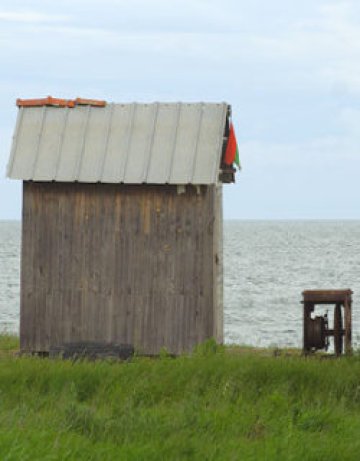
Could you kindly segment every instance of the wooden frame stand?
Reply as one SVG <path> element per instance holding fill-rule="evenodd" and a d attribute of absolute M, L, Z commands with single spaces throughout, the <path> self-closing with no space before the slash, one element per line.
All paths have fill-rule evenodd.
<path fill-rule="evenodd" d="M 303 292 L 303 350 L 305 354 L 321 349 L 327 350 L 329 343 L 329 337 L 333 337 L 335 355 L 340 356 L 345 348 L 345 354 L 350 354 L 352 350 L 351 342 L 352 326 L 352 316 L 351 312 L 352 298 L 352 292 L 349 288 L 345 290 L 307 290 Z M 332 329 L 329 328 L 327 313 L 323 316 L 312 316 L 316 305 L 334 305 L 334 320 Z"/>

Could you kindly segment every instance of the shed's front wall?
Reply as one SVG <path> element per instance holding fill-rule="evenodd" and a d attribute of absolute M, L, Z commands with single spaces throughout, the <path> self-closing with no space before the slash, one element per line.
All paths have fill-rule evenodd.
<path fill-rule="evenodd" d="M 48 351 L 50 346 L 76 341 L 102 341 L 132 344 L 142 353 L 155 354 L 164 346 L 173 354 L 191 350 L 194 345 L 212 336 L 222 342 L 222 310 L 221 197 L 218 186 L 186 187 L 186 192 L 181 194 L 176 186 L 128 185 L 24 182 L 20 340 L 23 351 Z"/>

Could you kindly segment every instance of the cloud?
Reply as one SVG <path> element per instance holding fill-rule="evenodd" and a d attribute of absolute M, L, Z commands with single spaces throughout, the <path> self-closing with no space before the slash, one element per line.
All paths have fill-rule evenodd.
<path fill-rule="evenodd" d="M 247 166 L 250 173 L 262 171 L 273 171 L 278 170 L 287 171 L 290 176 L 296 175 L 299 169 L 311 169 L 311 174 L 317 170 L 320 181 L 322 174 L 325 178 L 330 168 L 335 169 L 342 165 L 346 165 L 351 171 L 356 172 L 360 170 L 360 132 L 358 128 L 360 123 L 360 111 L 351 107 L 345 107 L 339 111 L 336 117 L 336 130 L 326 135 L 295 142 L 272 142 L 256 140 L 250 140 L 239 144 L 245 171 Z"/>
<path fill-rule="evenodd" d="M 360 123 L 360 110 L 356 108 L 352 107 L 346 107 L 341 110 L 339 114 L 339 121 L 341 125 L 345 132 L 353 139 L 357 141 L 357 145 L 359 156 L 360 158 L 360 129 L 359 131 Z"/>
<path fill-rule="evenodd" d="M 46 14 L 38 12 L 28 11 L 0 11 L 0 21 L 5 21 L 15 23 L 28 23 L 32 24 L 35 23 L 44 23 L 65 21 L 69 19 L 69 17 L 64 15 L 60 15 Z"/>
<path fill-rule="evenodd" d="M 316 88 L 320 91 L 342 88 L 357 95 L 360 91 L 360 43 L 359 10 L 355 2 L 305 2 L 306 8 L 298 6 L 285 13 L 285 3 L 279 0 L 259 11 L 261 2 L 257 0 L 252 8 L 244 2 L 225 1 L 221 5 L 217 2 L 193 1 L 176 1 L 171 3 L 159 0 L 150 3 L 140 0 L 130 3 L 126 2 L 107 1 L 103 9 L 91 0 L 85 9 L 83 3 L 65 2 L 69 16 L 58 15 L 56 8 L 16 11 L 0 12 L 0 20 L 15 21 L 0 32 L 2 61 L 12 61 L 15 54 L 23 55 L 40 54 L 50 63 L 55 60 L 56 54 L 72 57 L 82 53 L 85 61 L 90 58 L 99 63 L 95 73 L 104 74 L 103 70 L 118 56 L 123 60 L 151 61 L 161 67 L 166 60 L 171 60 L 176 68 L 197 61 L 193 69 L 205 68 L 207 75 L 225 73 L 224 63 L 237 73 L 241 85 L 256 84 L 274 90 L 284 87 L 301 89 Z M 54 62 L 53 68 L 58 72 L 59 62 Z"/>

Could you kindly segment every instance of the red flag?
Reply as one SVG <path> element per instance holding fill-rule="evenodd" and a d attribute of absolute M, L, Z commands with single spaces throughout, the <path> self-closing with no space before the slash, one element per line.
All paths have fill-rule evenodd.
<path fill-rule="evenodd" d="M 225 153 L 224 157 L 224 161 L 226 165 L 231 165 L 234 163 L 236 163 L 240 169 L 240 165 L 238 149 L 235 133 L 234 128 L 232 122 L 230 122 L 229 136 Z"/>

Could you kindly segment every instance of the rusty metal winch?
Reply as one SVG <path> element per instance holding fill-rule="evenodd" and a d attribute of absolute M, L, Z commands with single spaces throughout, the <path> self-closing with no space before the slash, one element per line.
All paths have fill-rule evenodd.
<path fill-rule="evenodd" d="M 303 292 L 304 319 L 303 317 L 303 347 L 304 353 L 307 353 L 322 349 L 327 350 L 330 343 L 329 338 L 333 337 L 335 355 L 341 355 L 345 344 L 345 354 L 351 353 L 351 316 L 352 292 L 349 288 L 345 290 L 308 290 Z M 315 309 L 315 305 L 334 305 L 333 328 L 329 328 L 328 314 L 312 316 Z"/>

